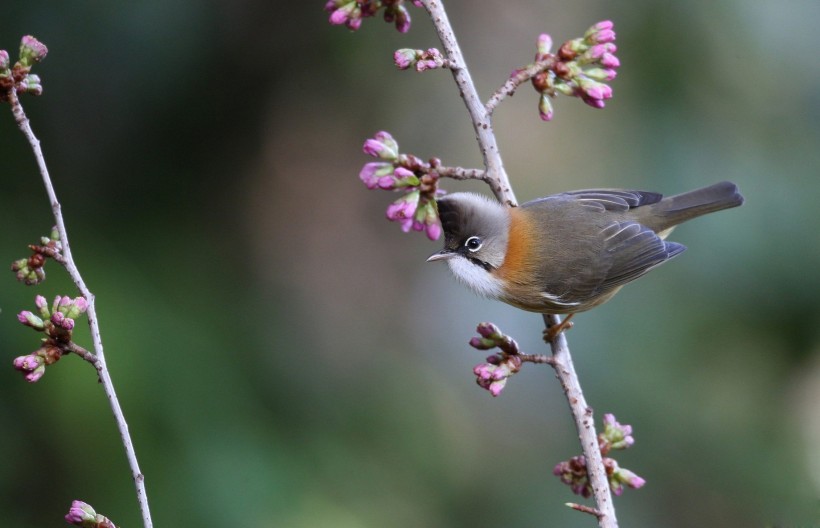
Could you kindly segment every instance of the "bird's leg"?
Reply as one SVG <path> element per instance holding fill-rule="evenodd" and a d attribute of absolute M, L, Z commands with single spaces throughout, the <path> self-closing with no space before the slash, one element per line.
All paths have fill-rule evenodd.
<path fill-rule="evenodd" d="M 546 343 L 550 343 L 562 332 L 571 329 L 574 324 L 570 321 L 574 314 L 568 314 L 559 324 L 551 326 L 547 328 L 543 332 L 543 338 Z"/>

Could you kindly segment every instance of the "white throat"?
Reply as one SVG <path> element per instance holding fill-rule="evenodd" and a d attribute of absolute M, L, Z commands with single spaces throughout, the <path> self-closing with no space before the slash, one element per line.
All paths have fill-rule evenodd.
<path fill-rule="evenodd" d="M 480 295 L 492 299 L 499 299 L 503 292 L 502 282 L 484 269 L 461 256 L 456 256 L 447 260 L 448 266 L 457 279 Z"/>

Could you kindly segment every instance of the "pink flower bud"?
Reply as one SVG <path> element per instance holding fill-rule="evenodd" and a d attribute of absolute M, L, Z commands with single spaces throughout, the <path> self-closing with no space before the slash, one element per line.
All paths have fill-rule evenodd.
<path fill-rule="evenodd" d="M 38 295 L 35 298 L 35 304 L 40 311 L 47 309 L 47 301 L 44 296 Z"/>
<path fill-rule="evenodd" d="M 537 53 L 540 55 L 545 55 L 549 54 L 553 43 L 552 39 L 550 35 L 545 33 L 543 33 L 538 36 L 536 46 L 537 44 Z"/>
<path fill-rule="evenodd" d="M 612 69 L 620 67 L 620 62 L 618 58 L 614 55 L 610 53 L 604 53 L 601 58 L 601 65 L 607 68 L 611 68 Z"/>
<path fill-rule="evenodd" d="M 550 98 L 547 94 L 541 94 L 539 101 L 539 112 L 540 118 L 544 121 L 548 121 L 552 120 L 554 113 L 553 107 Z"/>
<path fill-rule="evenodd" d="M 395 65 L 400 69 L 404 70 L 409 68 L 413 66 L 416 62 L 417 58 L 417 50 L 406 48 L 395 51 L 393 56 Z"/>
<path fill-rule="evenodd" d="M 366 140 L 363 146 L 363 151 L 368 155 L 386 160 L 396 160 L 399 154 L 397 143 L 389 133 L 385 131 L 379 131 L 373 138 Z"/>
<path fill-rule="evenodd" d="M 29 311 L 21 311 L 17 316 L 19 322 L 36 330 L 44 330 L 44 323 L 42 319 Z"/>
<path fill-rule="evenodd" d="M 419 191 L 413 191 L 408 193 L 388 206 L 386 213 L 387 219 L 394 221 L 402 221 L 413 218 L 417 208 L 419 200 Z"/>
<path fill-rule="evenodd" d="M 79 314 L 86 313 L 88 306 L 88 301 L 83 297 L 81 296 L 74 299 L 74 307 L 78 310 Z"/>
<path fill-rule="evenodd" d="M 440 222 L 437 220 L 435 223 L 427 223 L 426 234 L 429 239 L 434 241 L 438 239 L 441 235 L 442 228 Z"/>
<path fill-rule="evenodd" d="M 593 99 L 608 99 L 612 97 L 612 89 L 607 85 L 600 83 L 594 83 L 587 87 L 586 87 L 585 91 L 588 96 Z"/>
<path fill-rule="evenodd" d="M 368 189 L 374 189 L 379 186 L 379 180 L 393 171 L 393 166 L 391 163 L 381 162 L 371 162 L 364 165 L 359 175 L 362 182 L 366 185 Z"/>
<path fill-rule="evenodd" d="M 607 43 L 615 41 L 616 37 L 616 33 L 610 29 L 605 29 L 591 35 L 588 40 L 593 43 L 597 43 L 598 44 L 603 43 Z"/>
<path fill-rule="evenodd" d="M 404 5 L 400 4 L 396 9 L 395 26 L 400 33 L 404 33 L 408 32 L 411 26 L 411 18 L 409 13 Z"/>
<path fill-rule="evenodd" d="M 20 63 L 25 67 L 29 67 L 36 63 L 44 59 L 48 52 L 47 47 L 31 35 L 22 37 L 20 49 Z"/>
<path fill-rule="evenodd" d="M 613 69 L 592 68 L 594 69 L 585 70 L 584 74 L 591 79 L 598 81 L 610 81 L 614 79 L 617 75 L 617 71 Z"/>
<path fill-rule="evenodd" d="M 352 17 L 357 7 L 357 3 L 354 0 L 348 3 L 337 7 L 331 13 L 329 20 L 330 24 L 335 25 L 339 25 L 347 23 Z M 326 8 L 331 4 L 329 2 L 326 6 Z"/>
<path fill-rule="evenodd" d="M 97 515 L 94 509 L 88 504 L 78 500 L 72 502 L 69 512 L 65 517 L 65 519 L 68 523 L 78 526 L 86 526 L 90 523 L 97 524 Z"/>
<path fill-rule="evenodd" d="M 407 218 L 409 219 L 401 220 L 400 222 L 400 226 L 402 231 L 406 233 L 410 231 L 414 223 L 413 219 L 411 218 Z"/>
<path fill-rule="evenodd" d="M 36 383 L 44 375 L 46 367 L 42 366 L 25 375 L 24 378 L 27 382 L 32 383 Z"/>
<path fill-rule="evenodd" d="M 8 52 L 5 50 L 0 50 L 0 70 L 8 70 L 9 68 L 10 63 L 9 56 Z"/>

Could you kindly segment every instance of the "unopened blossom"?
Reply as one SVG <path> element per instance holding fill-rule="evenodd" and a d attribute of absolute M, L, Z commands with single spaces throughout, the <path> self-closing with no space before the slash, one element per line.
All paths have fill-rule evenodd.
<path fill-rule="evenodd" d="M 519 356 L 509 356 L 503 357 L 498 355 L 488 356 L 486 363 L 482 363 L 474 367 L 473 372 L 476 376 L 476 381 L 479 386 L 489 391 L 493 397 L 497 397 L 506 385 L 508 379 L 520 370 L 522 362 Z"/>
<path fill-rule="evenodd" d="M 617 48 L 614 43 L 615 38 L 614 25 L 611 21 L 602 21 L 590 27 L 582 38 L 573 39 L 564 43 L 555 54 L 550 52 L 552 41 L 548 34 L 542 34 L 537 38 L 535 60 L 537 64 L 544 64 L 543 69 L 532 77 L 532 85 L 540 95 L 538 107 L 541 120 L 550 121 L 554 114 L 550 99 L 560 94 L 579 98 L 588 105 L 597 108 L 603 108 L 606 101 L 612 97 L 612 88 L 606 83 L 616 78 L 620 61 L 615 55 Z M 513 75 L 517 75 L 520 70 L 516 70 Z"/>
<path fill-rule="evenodd" d="M 44 324 L 43 320 L 39 317 L 35 315 L 30 311 L 21 311 L 17 317 L 19 322 L 36 330 L 41 331 L 44 329 Z"/>
<path fill-rule="evenodd" d="M 34 37 L 29 35 L 22 38 L 20 48 L 20 57 L 19 62 L 24 67 L 31 67 L 34 63 L 42 61 L 48 53 L 48 48 Z"/>
<path fill-rule="evenodd" d="M 634 489 L 642 488 L 646 481 L 630 470 L 620 467 L 617 461 L 613 458 L 606 456 L 611 449 L 624 449 L 634 444 L 631 426 L 618 423 L 613 414 L 605 414 L 603 419 L 604 425 L 603 430 L 598 436 L 599 447 L 602 457 L 602 461 L 611 490 L 616 495 L 622 494 L 625 485 Z M 555 466 L 553 473 L 572 489 L 573 493 L 587 497 L 591 496 L 592 490 L 587 471 L 586 460 L 584 456 L 575 456 L 566 461 L 561 462 Z"/>
<path fill-rule="evenodd" d="M 623 468 L 617 467 L 609 478 L 610 486 L 615 495 L 621 495 L 623 491 L 623 484 L 633 489 L 638 489 L 642 487 L 646 484 L 645 480 L 631 471 Z"/>
<path fill-rule="evenodd" d="M 497 353 L 487 357 L 486 362 L 475 366 L 472 371 L 476 376 L 476 381 L 479 386 L 487 390 L 495 397 L 499 395 L 506 385 L 508 378 L 520 371 L 523 361 L 518 345 L 512 337 L 504 334 L 497 326 L 489 322 L 482 322 L 477 327 L 478 337 L 473 337 L 469 343 L 472 347 L 481 350 L 500 349 Z"/>
<path fill-rule="evenodd" d="M 401 153 L 397 142 L 387 131 L 381 131 L 364 142 L 363 151 L 367 154 L 383 161 L 366 163 L 359 173 L 360 180 L 370 189 L 378 189 L 405 193 L 390 204 L 385 213 L 389 220 L 398 222 L 405 233 L 412 230 L 425 232 L 428 238 L 435 240 L 441 236 L 441 225 L 435 199 L 442 192 L 438 188 L 438 175 L 435 170 L 437 159 L 427 163 L 410 154 Z"/>
<path fill-rule="evenodd" d="M 397 159 L 399 154 L 397 142 L 393 139 L 392 135 L 385 131 L 381 131 L 376 133 L 374 137 L 366 140 L 363 146 L 364 153 L 374 157 L 389 161 L 393 161 Z"/>
<path fill-rule="evenodd" d="M 419 191 L 412 191 L 405 194 L 390 205 L 386 211 L 386 216 L 389 220 L 403 222 L 407 220 L 412 220 L 415 215 L 418 206 L 420 195 Z"/>
<path fill-rule="evenodd" d="M 445 63 L 444 57 L 438 49 L 434 48 L 430 48 L 426 50 L 405 48 L 397 50 L 394 54 L 394 62 L 398 68 L 403 70 L 413 67 L 420 72 L 430 69 L 441 68 Z"/>
<path fill-rule="evenodd" d="M 74 500 L 71 505 L 69 512 L 65 516 L 65 520 L 70 524 L 86 528 L 116 528 L 113 522 L 106 517 L 96 512 L 92 506 L 82 501 Z"/>
<path fill-rule="evenodd" d="M 411 23 L 411 17 L 405 5 L 405 0 L 329 0 L 325 5 L 325 10 L 330 13 L 329 22 L 333 25 L 344 25 L 354 31 L 360 28 L 363 19 L 376 16 L 380 9 L 384 8 L 383 18 L 386 22 L 395 24 L 397 30 L 404 33 L 410 29 Z M 412 0 L 412 4 L 418 7 L 424 7 L 416 0 Z"/>
<path fill-rule="evenodd" d="M 631 447 L 635 441 L 632 435 L 633 430 L 631 425 L 620 424 L 612 413 L 606 413 L 603 418 L 603 422 L 604 426 L 603 430 L 599 435 L 599 442 L 603 450 L 609 451 L 611 449 L 625 449 Z"/>
<path fill-rule="evenodd" d="M 35 383 L 45 374 L 45 357 L 36 353 L 18 357 L 13 360 L 13 365 L 15 369 L 23 373 L 26 381 L 30 383 Z"/>

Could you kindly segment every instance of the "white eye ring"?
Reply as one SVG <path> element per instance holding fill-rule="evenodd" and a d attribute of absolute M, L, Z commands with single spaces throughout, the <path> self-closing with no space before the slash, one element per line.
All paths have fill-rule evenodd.
<path fill-rule="evenodd" d="M 483 246 L 483 242 L 480 238 L 476 236 L 472 236 L 465 241 L 464 246 L 471 252 L 475 252 L 479 250 Z"/>

